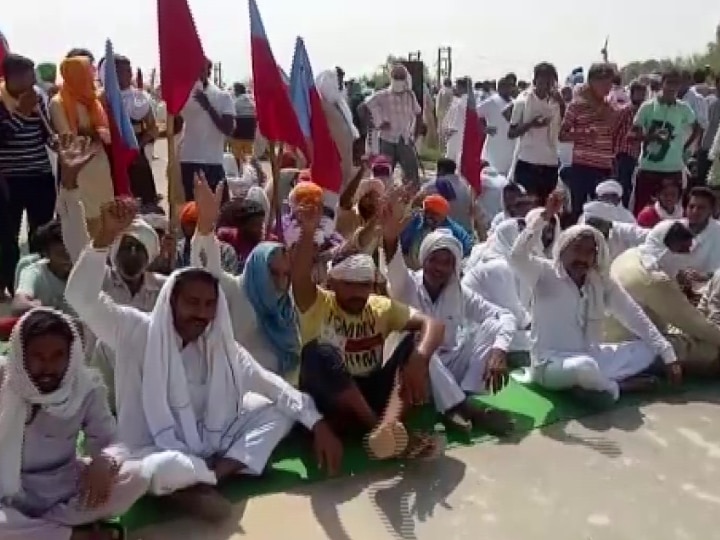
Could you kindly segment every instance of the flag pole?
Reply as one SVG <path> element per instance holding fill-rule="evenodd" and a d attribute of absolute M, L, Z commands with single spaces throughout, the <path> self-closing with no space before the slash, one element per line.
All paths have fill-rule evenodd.
<path fill-rule="evenodd" d="M 281 206 L 279 198 L 280 169 L 279 164 L 279 150 L 280 146 L 274 141 L 269 141 L 268 145 L 270 158 L 272 178 L 271 209 L 270 215 L 274 216 L 276 225 L 276 234 L 280 243 L 284 242 L 284 237 L 281 219 Z"/>
<path fill-rule="evenodd" d="M 167 199 L 169 218 L 172 230 L 178 225 L 178 193 L 176 193 L 178 185 L 179 167 L 177 159 L 175 140 L 175 115 L 168 113 L 166 119 L 166 132 L 167 154 L 168 157 L 166 173 L 167 179 Z"/>

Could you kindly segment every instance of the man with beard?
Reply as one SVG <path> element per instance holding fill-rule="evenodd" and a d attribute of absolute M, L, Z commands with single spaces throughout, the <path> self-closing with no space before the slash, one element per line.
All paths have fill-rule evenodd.
<path fill-rule="evenodd" d="M 320 411 L 328 415 L 336 433 L 365 435 L 371 457 L 379 459 L 408 456 L 435 455 L 439 449 L 439 441 L 421 436 L 413 437 L 408 447 L 408 435 L 401 421 L 410 407 L 424 403 L 427 398 L 429 365 L 437 348 L 443 341 L 444 325 L 386 297 L 372 294 L 377 269 L 370 255 L 356 252 L 343 252 L 334 258 L 328 276 L 327 289 L 317 286 L 313 280 L 313 265 L 317 249 L 313 239 L 322 215 L 317 205 L 307 205 L 298 209 L 298 219 L 301 228 L 300 239 L 293 249 L 291 279 L 292 291 L 298 315 L 301 343 L 300 387 L 313 398 Z M 383 354 L 386 340 L 392 332 L 411 332 L 404 338 L 385 363 Z"/>
<path fill-rule="evenodd" d="M 152 312 L 159 294 L 166 277 L 146 270 L 160 252 L 160 241 L 154 229 L 142 219 L 136 218 L 112 246 L 103 284 L 103 291 L 118 304 L 132 306 L 144 312 Z M 62 227 L 62 239 L 69 255 L 69 260 L 75 263 L 90 239 L 86 225 L 84 209 L 78 188 L 77 180 L 79 167 L 63 167 L 61 178 L 61 186 L 58 197 L 58 213 Z M 89 362 L 100 370 L 107 385 L 111 408 L 116 409 L 114 376 L 115 358 L 111 350 L 101 342 L 96 342 L 93 336 L 89 336 L 87 347 Z"/>
<path fill-rule="evenodd" d="M 426 236 L 419 249 L 419 258 L 422 268 L 416 271 L 409 271 L 399 248 L 398 238 L 402 229 L 403 211 L 389 213 L 383 223 L 384 251 L 387 262 L 389 290 L 393 299 L 400 301 L 445 324 L 446 329 L 443 344 L 435 351 L 439 362 L 431 367 L 430 376 L 436 407 L 450 426 L 469 432 L 473 426 L 482 428 L 494 435 L 506 435 L 512 428 L 509 418 L 501 412 L 482 406 L 466 396 L 487 392 L 498 393 L 508 381 L 506 355 L 516 331 L 516 321 L 511 312 L 491 304 L 460 283 L 462 245 L 448 230 L 438 229 Z"/>
<path fill-rule="evenodd" d="M 0 455 L 0 538 L 7 540 L 109 540 L 117 537 L 118 531 L 105 529 L 99 524 L 85 531 L 81 528 L 126 512 L 146 491 L 149 484 L 139 463 L 127 460 L 127 449 L 116 443 L 115 422 L 108 408 L 105 390 L 99 375 L 84 365 L 83 346 L 77 327 L 68 316 L 48 308 L 35 308 L 23 316 L 12 333 L 10 356 L 0 366 L 0 438 L 3 446 Z M 87 458 L 77 455 L 77 441 L 82 431 Z"/>
<path fill-rule="evenodd" d="M 379 243 L 379 234 L 377 234 L 378 218 L 381 200 L 386 192 L 386 186 L 383 179 L 374 177 L 368 178 L 363 178 L 367 167 L 367 162 L 363 161 L 361 168 L 357 171 L 356 175 L 341 194 L 338 205 L 335 228 L 337 232 L 352 244 L 354 248 L 366 253 L 374 255 Z"/>
<path fill-rule="evenodd" d="M 69 280 L 66 296 L 90 330 L 115 353 L 119 436 L 136 455 L 144 455 L 146 468 L 152 476 L 151 492 L 156 495 L 168 495 L 178 509 L 209 521 L 225 520 L 232 508 L 214 487 L 240 474 L 260 475 L 275 448 L 297 420 L 313 431 L 315 448 L 319 462 L 330 474 L 338 471 L 342 455 L 342 447 L 315 408 L 311 399 L 260 366 L 234 339 L 226 300 L 216 278 L 202 268 L 188 268 L 173 273 L 163 285 L 152 313 L 146 314 L 132 307 L 117 305 L 102 289 L 106 273 L 106 261 L 111 249 L 133 221 L 137 210 L 134 201 L 117 200 L 103 208 L 100 228 L 80 257 Z"/>
<path fill-rule="evenodd" d="M 532 340 L 529 380 L 551 390 L 576 388 L 601 393 L 616 401 L 622 392 L 647 388 L 656 381 L 636 376 L 653 364 L 657 355 L 663 359 L 672 382 L 681 380 L 681 370 L 672 347 L 628 294 L 609 274 L 608 248 L 602 234 L 588 225 L 575 225 L 561 233 L 550 260 L 538 257 L 534 251 L 545 224 L 562 210 L 564 201 L 561 193 L 555 191 L 550 197 L 539 219 L 530 221 L 515 243 L 511 255 L 511 261 L 521 277 L 534 289 L 531 336 Z M 615 344 L 602 343 L 602 327 L 607 313 L 612 315 L 635 336 L 639 336 L 641 340 Z"/>

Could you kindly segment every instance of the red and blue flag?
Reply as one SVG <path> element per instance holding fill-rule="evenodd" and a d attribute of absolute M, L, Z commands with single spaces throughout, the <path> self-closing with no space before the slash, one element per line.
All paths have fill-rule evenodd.
<path fill-rule="evenodd" d="M 115 193 L 118 196 L 124 196 L 131 195 L 129 172 L 129 167 L 139 154 L 139 147 L 130 118 L 123 103 L 117 75 L 115 57 L 111 41 L 107 40 L 103 65 L 104 73 L 104 81 L 105 103 L 107 110 L 111 133 L 111 142 L 110 153 Z"/>
<path fill-rule="evenodd" d="M 299 124 L 291 102 L 288 86 L 284 79 L 284 75 L 276 62 L 267 37 L 262 19 L 255 0 L 249 0 L 252 71 L 257 123 L 260 133 L 270 141 L 281 142 L 299 149 L 310 159 L 304 136 Z"/>
<path fill-rule="evenodd" d="M 290 94 L 293 106 L 300 128 L 307 139 L 312 142 L 307 146 L 310 150 L 311 172 L 313 182 L 334 193 L 339 193 L 342 181 L 342 168 L 339 152 L 330 131 L 322 105 L 321 99 L 315 84 L 315 80 L 303 39 L 298 36 L 296 43 L 290 78 Z"/>

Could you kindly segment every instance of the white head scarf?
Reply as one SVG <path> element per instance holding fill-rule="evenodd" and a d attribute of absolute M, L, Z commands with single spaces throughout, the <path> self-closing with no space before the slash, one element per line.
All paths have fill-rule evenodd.
<path fill-rule="evenodd" d="M 155 212 L 143 214 L 139 217 L 154 229 L 162 231 L 167 233 L 169 229 L 169 220 L 166 215 Z"/>
<path fill-rule="evenodd" d="M 141 218 L 136 218 L 126 230 L 115 241 L 112 245 L 110 251 L 110 260 L 115 267 L 117 267 L 116 259 L 123 236 L 131 236 L 140 242 L 146 249 L 148 256 L 148 263 L 152 262 L 158 255 L 160 251 L 160 244 L 158 236 L 154 228 Z"/>
<path fill-rule="evenodd" d="M 260 204 L 263 208 L 267 217 L 270 213 L 270 203 L 266 193 L 264 189 L 258 186 L 252 186 L 248 191 L 246 197 L 248 200 L 252 200 Z"/>
<path fill-rule="evenodd" d="M 198 271 L 198 268 L 179 270 L 170 275 L 161 290 L 151 315 L 144 357 L 141 394 L 147 424 L 155 446 L 160 450 L 174 450 L 196 456 L 209 456 L 226 449 L 223 441 L 227 432 L 242 414 L 243 397 L 246 391 L 239 359 L 248 354 L 234 339 L 228 307 L 222 288 L 218 288 L 217 312 L 214 319 L 199 339 L 208 370 L 207 394 L 213 398 L 208 399 L 204 418 L 197 418 L 190 402 L 188 383 L 181 353 L 179 337 L 175 329 L 170 298 L 179 278 L 185 271 Z M 200 475 L 213 477 L 212 473 L 207 470 L 200 470 Z M 196 466 L 203 467 L 202 460 Z"/>
<path fill-rule="evenodd" d="M 684 254 L 674 253 L 665 245 L 665 239 L 671 227 L 676 223 L 682 223 L 677 220 L 665 220 L 658 223 L 651 231 L 642 244 L 638 247 L 641 263 L 646 270 L 650 271 L 666 273 L 669 277 L 674 279 L 679 271 L 685 268 L 689 267 L 691 260 L 689 254 Z"/>
<path fill-rule="evenodd" d="M 363 283 L 374 282 L 376 277 L 376 266 L 371 256 L 367 254 L 354 254 L 331 266 L 327 276 L 333 279 L 353 283 Z"/>
<path fill-rule="evenodd" d="M 598 184 L 595 190 L 595 192 L 598 197 L 608 195 L 615 195 L 618 197 L 622 197 L 623 193 L 623 189 L 620 183 L 615 180 L 609 179 Z"/>
<path fill-rule="evenodd" d="M 451 279 L 442 292 L 444 305 L 448 306 L 455 310 L 454 320 L 458 321 L 463 321 L 464 305 L 460 280 L 462 256 L 463 252 L 461 243 L 456 239 L 449 229 L 439 228 L 427 235 L 423 240 L 419 248 L 418 257 L 419 261 L 422 267 L 430 255 L 435 252 L 444 249 L 448 250 L 453 256 L 455 260 L 455 271 Z M 417 287 L 422 287 L 423 283 L 423 275 L 424 269 L 412 274 Z"/>
<path fill-rule="evenodd" d="M 11 350 L 5 366 L 5 376 L 0 392 L 0 440 L 2 444 L 0 455 L 0 499 L 13 497 L 21 492 L 21 470 L 25 425 L 33 405 L 39 406 L 45 413 L 60 420 L 67 420 L 76 415 L 89 393 L 103 384 L 100 374 L 85 366 L 82 340 L 77 328 L 70 317 L 58 311 L 45 307 L 37 307 L 27 312 L 14 327 L 10 340 Z M 73 336 L 68 367 L 58 389 L 53 392 L 44 394 L 39 391 L 30 378 L 25 366 L 22 330 L 29 317 L 39 312 L 46 312 L 62 319 L 70 328 Z"/>
<path fill-rule="evenodd" d="M 593 342 L 600 338 L 602 331 L 602 324 L 605 317 L 606 295 L 610 278 L 609 273 L 610 256 L 606 241 L 599 231 L 589 225 L 574 225 L 562 232 L 553 247 L 553 263 L 558 276 L 565 276 L 566 272 L 560 257 L 567 247 L 580 236 L 591 235 L 594 239 L 597 250 L 596 266 L 588 272 L 583 289 L 582 299 L 577 317 L 580 325 L 584 330 L 589 343 Z"/>
<path fill-rule="evenodd" d="M 339 82 L 336 70 L 327 70 L 320 73 L 316 78 L 316 86 L 321 97 L 325 101 L 338 107 L 348 126 L 352 134 L 353 139 L 358 139 L 360 135 L 352 119 L 352 114 L 346 98 L 343 93 L 339 88 Z"/>

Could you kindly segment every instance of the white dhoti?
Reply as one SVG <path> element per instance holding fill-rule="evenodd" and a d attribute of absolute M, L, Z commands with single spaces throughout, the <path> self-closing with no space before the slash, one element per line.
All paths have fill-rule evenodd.
<path fill-rule="evenodd" d="M 445 153 L 445 157 L 452 160 L 459 166 L 461 159 L 463 140 L 463 132 L 456 132 L 449 136 L 447 140 Z"/>
<path fill-rule="evenodd" d="M 218 456 L 232 459 L 246 465 L 240 474 L 259 475 L 263 472 L 272 453 L 282 439 L 287 435 L 295 422 L 282 413 L 270 400 L 258 394 L 248 393 L 243 400 L 243 413 L 233 425 L 223 439 L 224 450 L 217 453 Z M 146 473 L 151 479 L 150 492 L 155 495 L 166 495 L 199 483 L 214 485 L 217 481 L 215 475 L 206 466 L 205 459 L 212 456 L 193 456 L 177 451 L 160 451 L 150 448 L 142 452 L 145 457 L 143 461 Z"/>
<path fill-rule="evenodd" d="M 534 382 L 550 390 L 559 390 L 578 387 L 586 390 L 608 392 L 616 400 L 620 394 L 618 383 L 642 372 L 653 364 L 658 355 L 647 345 L 639 340 L 617 344 L 601 344 L 592 348 L 588 353 L 555 353 L 547 360 L 532 368 L 532 378 Z"/>
<path fill-rule="evenodd" d="M 465 393 L 482 393 L 486 391 L 484 377 L 491 351 L 501 328 L 500 322 L 496 319 L 486 319 L 483 323 L 465 328 L 462 344 L 458 347 L 450 351 L 439 351 L 433 357 L 430 363 L 429 372 L 434 402 L 439 412 L 444 413 L 465 401 Z"/>
<path fill-rule="evenodd" d="M 78 494 L 65 502 L 59 503 L 40 515 L 32 517 L 12 507 L 0 505 L 0 540 L 69 540 L 72 535 L 72 528 L 87 525 L 123 514 L 141 497 L 147 492 L 148 481 L 140 461 L 127 461 L 121 467 L 114 487 L 107 502 L 98 508 L 90 509 L 82 509 Z"/>

